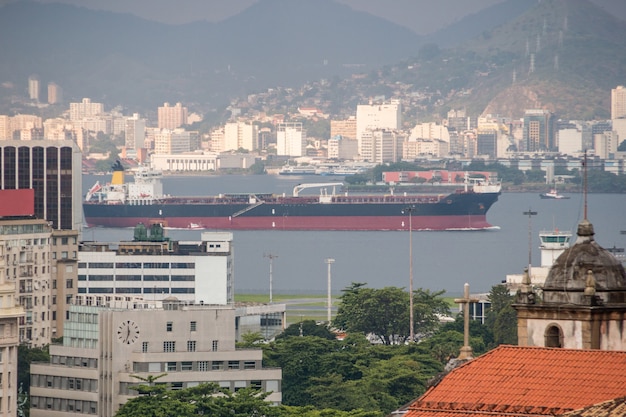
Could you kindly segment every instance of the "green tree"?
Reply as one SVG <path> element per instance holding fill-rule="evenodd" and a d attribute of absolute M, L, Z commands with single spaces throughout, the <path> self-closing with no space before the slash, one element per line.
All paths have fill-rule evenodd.
<path fill-rule="evenodd" d="M 267 173 L 265 167 L 265 163 L 262 161 L 258 161 L 256 162 L 250 166 L 249 171 L 251 174 L 256 175 L 262 175 Z"/>
<path fill-rule="evenodd" d="M 299 323 L 295 323 L 289 326 L 280 334 L 275 339 L 280 339 L 292 336 L 314 336 L 330 340 L 335 340 L 336 338 L 335 334 L 330 331 L 326 325 L 319 325 L 313 320 L 304 320 Z"/>
<path fill-rule="evenodd" d="M 409 300 L 409 295 L 405 290 L 395 287 L 387 287 L 380 289 L 366 288 L 364 283 L 352 283 L 350 287 L 344 289 L 336 317 L 333 323 L 335 327 L 351 332 L 360 332 L 364 334 L 373 334 L 382 344 L 404 343 L 410 335 Z M 414 333 L 423 336 L 431 334 L 439 324 L 439 315 L 449 315 L 449 305 L 440 297 L 445 291 L 433 292 L 421 289 L 414 290 Z"/>
<path fill-rule="evenodd" d="M 488 298 L 491 304 L 489 309 L 486 314 L 485 324 L 491 331 L 494 337 L 492 344 L 490 348 L 497 346 L 504 343 L 509 344 L 517 344 L 517 316 L 515 310 L 511 307 L 514 299 L 505 285 L 500 284 L 492 287 Z"/>

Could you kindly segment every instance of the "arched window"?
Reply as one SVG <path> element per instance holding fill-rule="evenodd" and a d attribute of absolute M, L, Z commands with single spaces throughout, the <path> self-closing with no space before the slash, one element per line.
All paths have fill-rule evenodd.
<path fill-rule="evenodd" d="M 558 325 L 552 324 L 547 327 L 544 335 L 545 339 L 545 347 L 555 347 L 559 348 L 563 347 L 563 335 L 562 331 Z"/>

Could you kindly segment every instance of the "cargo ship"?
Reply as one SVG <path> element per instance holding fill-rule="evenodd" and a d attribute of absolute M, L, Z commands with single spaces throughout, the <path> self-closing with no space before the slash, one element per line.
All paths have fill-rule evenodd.
<path fill-rule="evenodd" d="M 339 230 L 362 231 L 397 230 L 481 230 L 493 227 L 486 219 L 487 212 L 500 196 L 501 184 L 478 179 L 472 179 L 466 174 L 464 187 L 445 195 L 380 194 L 358 195 L 338 192 L 343 183 L 302 184 L 295 187 L 292 195 L 263 194 L 222 194 L 208 197 L 194 196 L 172 196 L 164 194 L 160 173 L 146 168 L 139 168 L 135 173 L 135 182 L 125 183 L 123 168 L 118 164 L 114 169 L 111 182 L 103 186 L 98 182 L 89 190 L 83 204 L 85 220 L 88 226 L 117 227 L 133 227 L 139 223 L 147 224 L 159 223 L 166 228 L 230 230 Z M 310 188 L 319 188 L 319 194 L 303 195 L 303 191 Z"/>

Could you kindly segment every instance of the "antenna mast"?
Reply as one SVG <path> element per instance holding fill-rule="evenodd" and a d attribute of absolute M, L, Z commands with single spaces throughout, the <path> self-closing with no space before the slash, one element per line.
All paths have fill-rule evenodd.
<path fill-rule="evenodd" d="M 583 164 L 583 172 L 584 176 L 583 185 L 584 207 L 584 219 L 587 220 L 587 186 L 588 188 L 587 181 L 587 154 L 585 149 Z"/>
<path fill-rule="evenodd" d="M 270 253 L 269 254 L 265 254 L 262 256 L 269 258 L 269 303 L 271 304 L 273 301 L 273 292 L 272 294 L 273 286 L 273 260 L 279 256 L 274 254 Z"/>

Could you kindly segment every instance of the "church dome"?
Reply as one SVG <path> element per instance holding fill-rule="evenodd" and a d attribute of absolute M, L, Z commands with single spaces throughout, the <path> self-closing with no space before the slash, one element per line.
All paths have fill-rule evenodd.
<path fill-rule="evenodd" d="M 626 303 L 626 273 L 622 264 L 613 254 L 599 245 L 594 239 L 593 225 L 586 219 L 579 223 L 576 242 L 559 256 L 551 268 L 544 285 L 543 292 L 543 302 L 550 303 L 589 304 L 589 295 L 593 294 L 598 302 L 605 304 Z"/>

